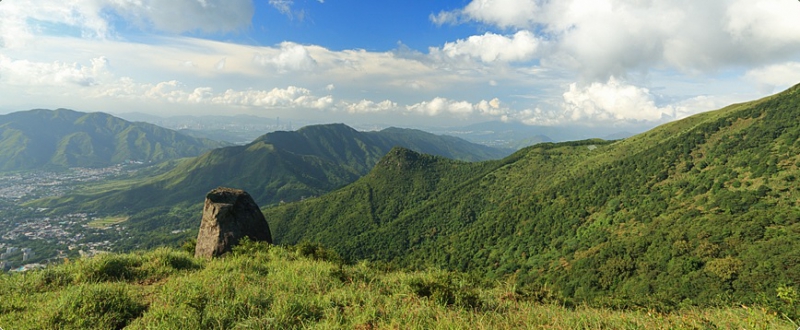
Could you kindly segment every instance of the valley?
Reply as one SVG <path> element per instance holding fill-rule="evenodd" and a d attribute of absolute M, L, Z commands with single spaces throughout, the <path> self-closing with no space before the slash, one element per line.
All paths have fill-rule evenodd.
<path fill-rule="evenodd" d="M 60 263 L 66 258 L 73 258 L 113 250 L 114 244 L 125 233 L 125 226 L 112 225 L 100 231 L 89 224 L 98 219 L 93 213 L 67 213 L 51 215 L 47 213 L 47 209 L 24 206 L 24 204 L 38 198 L 62 196 L 71 192 L 83 185 L 131 175 L 143 168 L 141 163 L 127 163 L 101 168 L 72 168 L 68 170 L 53 172 L 40 170 L 27 172 L 21 171 L 0 175 L 0 205 L 0 250 L 13 249 L 31 249 L 27 258 L 20 254 L 9 254 L 0 259 L 0 269 L 7 270 L 37 263 Z"/>

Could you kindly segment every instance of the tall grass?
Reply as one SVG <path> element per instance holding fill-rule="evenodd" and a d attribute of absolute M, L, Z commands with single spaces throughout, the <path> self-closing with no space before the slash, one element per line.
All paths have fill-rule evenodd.
<path fill-rule="evenodd" d="M 140 254 L 110 254 L 79 260 L 33 272 L 0 276 L 0 327 L 7 329 L 296 329 L 307 328 L 330 329 L 513 329 L 521 328 L 546 329 L 796 329 L 796 325 L 778 314 L 758 307 L 688 308 L 668 314 L 645 310 L 617 310 L 593 308 L 585 306 L 565 306 L 550 302 L 546 298 L 519 291 L 512 282 L 487 285 L 465 274 L 436 270 L 416 272 L 383 271 L 365 261 L 352 265 L 343 264 L 340 258 L 318 246 L 279 247 L 246 242 L 226 257 L 209 261 L 195 259 L 189 253 L 168 249 L 161 249 Z"/>

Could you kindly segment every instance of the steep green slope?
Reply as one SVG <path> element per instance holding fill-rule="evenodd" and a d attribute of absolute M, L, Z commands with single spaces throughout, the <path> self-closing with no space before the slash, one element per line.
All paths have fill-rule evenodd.
<path fill-rule="evenodd" d="M 268 209 L 265 213 L 278 244 L 308 240 L 328 245 L 348 258 L 390 261 L 409 266 L 429 265 L 480 272 L 489 276 L 515 275 L 521 282 L 553 289 L 565 297 L 606 304 L 675 306 L 683 304 L 750 303 L 777 299 L 776 291 L 794 297 L 800 278 L 800 189 L 797 185 L 800 169 L 800 87 L 795 87 L 776 96 L 694 116 L 617 142 L 587 141 L 537 145 L 522 150 L 504 160 L 477 164 L 434 164 L 429 174 L 426 166 L 413 166 L 400 170 L 380 165 L 396 163 L 400 150 L 386 157 L 371 173 L 350 186 L 320 198 Z M 450 165 L 452 170 L 437 170 Z"/>
<path fill-rule="evenodd" d="M 154 178 L 148 178 L 142 183 L 125 183 L 99 189 L 92 189 L 62 197 L 42 201 L 36 205 L 61 209 L 75 209 L 130 213 L 153 207 L 196 204 L 203 201 L 198 199 L 210 190 L 219 186 L 236 187 L 248 191 L 261 206 L 286 201 L 293 201 L 320 195 L 350 183 L 367 173 L 383 155 L 397 144 L 420 151 L 458 159 L 477 160 L 503 157 L 505 151 L 470 143 L 460 139 L 438 136 L 420 131 L 394 128 L 378 132 L 360 132 L 341 124 L 306 126 L 298 131 L 288 132 L 282 131 L 269 133 L 244 146 L 236 146 L 217 149 L 185 161 L 169 172 Z"/>
<path fill-rule="evenodd" d="M 45 167 L 63 168 L 68 167 L 96 167 L 112 165 L 128 160 L 151 162 L 198 155 L 204 151 L 223 146 L 211 140 L 193 138 L 176 132 L 146 123 L 133 123 L 102 113 L 84 113 L 63 109 L 58 110 L 33 110 L 13 113 L 0 116 L 0 170 L 24 170 Z"/>

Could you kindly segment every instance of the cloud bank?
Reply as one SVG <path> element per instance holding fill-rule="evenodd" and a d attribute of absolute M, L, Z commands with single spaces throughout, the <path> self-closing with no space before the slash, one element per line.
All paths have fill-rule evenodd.
<path fill-rule="evenodd" d="M 104 109 L 122 100 L 140 108 L 176 111 L 176 106 L 226 112 L 265 113 L 278 109 L 291 110 L 299 115 L 323 113 L 386 119 L 419 118 L 427 124 L 434 122 L 501 120 L 547 125 L 580 124 L 658 123 L 723 106 L 729 102 L 750 99 L 790 86 L 800 80 L 800 5 L 793 1 L 763 0 L 658 1 L 644 0 L 473 0 L 454 10 L 421 14 L 431 21 L 431 29 L 454 30 L 444 25 L 458 25 L 475 30 L 414 50 L 398 42 L 397 50 L 335 49 L 289 40 L 273 45 L 247 45 L 201 38 L 202 34 L 252 33 L 257 6 L 279 13 L 286 21 L 301 20 L 303 14 L 294 10 L 295 1 L 205 0 L 156 1 L 152 0 L 32 0 L 27 2 L 3 1 L 0 11 L 0 82 L 5 88 L 0 93 L 3 109 L 40 102 L 67 102 L 81 109 Z M 136 41 L 125 39 L 132 30 L 138 33 Z"/>

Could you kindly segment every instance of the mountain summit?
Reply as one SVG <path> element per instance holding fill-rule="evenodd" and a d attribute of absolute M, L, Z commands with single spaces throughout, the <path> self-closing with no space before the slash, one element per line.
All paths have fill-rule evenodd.
<path fill-rule="evenodd" d="M 155 162 L 171 159 L 198 155 L 203 152 L 224 145 L 210 140 L 194 138 L 150 124 L 129 122 L 104 113 L 84 113 L 66 109 L 50 110 L 39 109 L 12 113 L 0 116 L 0 170 L 18 170 L 48 167 L 58 168 L 77 167 L 100 167 L 121 163 L 128 160 L 146 162 Z"/>

